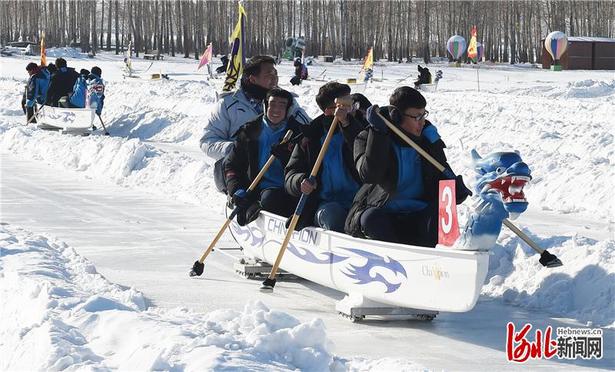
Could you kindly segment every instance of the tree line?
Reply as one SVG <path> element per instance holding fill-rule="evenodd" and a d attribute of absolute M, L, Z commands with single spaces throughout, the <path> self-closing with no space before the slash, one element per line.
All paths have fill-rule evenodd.
<path fill-rule="evenodd" d="M 446 42 L 454 33 L 464 36 L 469 43 L 471 25 L 477 25 L 478 41 L 483 43 L 485 60 L 511 63 L 540 61 L 542 50 L 541 40 L 551 31 L 563 31 L 569 36 L 615 37 L 615 0 L 592 1 L 572 0 L 447 1 L 405 0 L 374 1 L 370 0 L 287 0 L 267 1 L 245 0 L 244 5 L 247 15 L 244 51 L 247 56 L 259 54 L 280 55 L 284 49 L 286 37 L 304 36 L 306 41 L 306 55 L 330 55 L 347 59 L 364 57 L 368 47 L 373 46 L 375 59 L 385 58 L 390 61 L 419 58 L 429 62 L 431 57 L 447 57 Z M 158 53 L 197 59 L 211 41 L 216 54 L 228 53 L 228 38 L 237 20 L 237 2 L 222 0 L 201 1 L 197 0 L 53 0 L 39 1 L 5 0 L 0 2 L 0 45 L 12 41 L 39 41 L 44 31 L 46 47 L 74 46 L 95 54 L 99 50 L 114 51 L 119 55 L 130 41 L 136 53 Z"/>

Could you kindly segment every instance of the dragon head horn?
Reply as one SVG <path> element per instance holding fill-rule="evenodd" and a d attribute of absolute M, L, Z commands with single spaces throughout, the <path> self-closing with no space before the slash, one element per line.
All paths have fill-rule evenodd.
<path fill-rule="evenodd" d="M 473 161 L 476 161 L 482 159 L 482 158 L 475 149 L 472 149 L 471 152 L 472 157 Z"/>

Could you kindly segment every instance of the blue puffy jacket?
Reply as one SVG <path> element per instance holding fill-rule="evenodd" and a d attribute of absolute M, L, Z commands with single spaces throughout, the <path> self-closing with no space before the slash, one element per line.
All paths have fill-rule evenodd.
<path fill-rule="evenodd" d="M 86 104 L 86 97 L 88 88 L 87 85 L 86 76 L 80 75 L 77 79 L 73 87 L 72 93 L 70 97 L 70 101 L 71 107 L 81 108 L 85 108 Z"/>
<path fill-rule="evenodd" d="M 41 104 L 45 103 L 50 78 L 49 73 L 47 69 L 43 69 L 38 72 L 29 78 L 27 87 L 26 104 L 29 107 L 33 107 L 35 102 Z"/>
<path fill-rule="evenodd" d="M 89 96 L 89 108 L 95 108 L 97 115 L 101 114 L 103 108 L 105 95 L 105 85 L 103 79 L 99 76 L 93 73 L 89 74 L 89 79 L 87 83 L 87 89 Z"/>

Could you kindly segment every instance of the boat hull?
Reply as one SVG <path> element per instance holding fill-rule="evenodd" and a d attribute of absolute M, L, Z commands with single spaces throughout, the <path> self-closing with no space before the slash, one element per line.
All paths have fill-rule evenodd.
<path fill-rule="evenodd" d="M 85 108 L 64 108 L 47 106 L 43 106 L 37 115 L 37 121 L 40 127 L 46 129 L 61 129 L 69 131 L 72 130 L 87 130 L 91 128 L 96 118 L 96 113 L 95 109 Z"/>
<path fill-rule="evenodd" d="M 310 227 L 294 233 L 281 262 L 280 268 L 295 275 L 348 294 L 355 293 L 374 301 L 393 306 L 425 310 L 455 312 L 469 311 L 474 307 L 487 274 L 490 252 L 460 251 L 444 247 L 428 248 L 356 238 L 343 234 Z M 230 226 L 231 234 L 244 250 L 245 255 L 271 264 L 275 261 L 286 232 L 285 225 L 286 219 L 263 211 L 255 221 L 243 228 L 233 221 Z"/>

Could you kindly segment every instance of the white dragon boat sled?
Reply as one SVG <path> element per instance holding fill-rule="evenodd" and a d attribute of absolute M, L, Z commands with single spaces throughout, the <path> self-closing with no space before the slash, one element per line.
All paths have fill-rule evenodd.
<path fill-rule="evenodd" d="M 294 233 L 279 267 L 290 273 L 322 285 L 348 294 L 357 293 L 368 299 L 379 303 L 399 307 L 436 311 L 463 312 L 473 309 L 488 271 L 489 251 L 476 251 L 454 250 L 448 247 L 427 248 L 356 238 L 343 234 L 312 227 L 308 227 Z M 232 235 L 241 246 L 245 255 L 258 261 L 274 262 L 286 232 L 285 226 L 286 218 L 263 211 L 258 219 L 243 228 L 233 221 L 231 225 Z"/>
<path fill-rule="evenodd" d="M 49 130 L 58 130 L 64 133 L 76 133 L 83 134 L 89 131 L 93 126 L 96 118 L 96 110 L 93 108 L 65 108 L 48 106 L 44 106 L 37 112 L 37 122 L 39 128 Z"/>
<path fill-rule="evenodd" d="M 488 271 L 490 251 L 494 246 L 502 226 L 502 221 L 510 216 L 515 217 L 526 210 L 527 202 L 523 193 L 523 187 L 531 178 L 529 169 L 516 152 L 500 152 L 481 158 L 473 151 L 475 170 L 478 175 L 476 186 L 478 202 L 460 238 L 452 248 L 440 245 L 430 248 L 355 238 L 348 235 L 312 227 L 308 227 L 294 233 L 281 262 L 280 268 L 287 272 L 330 288 L 343 292 L 349 295 L 336 306 L 339 311 L 355 320 L 371 314 L 379 315 L 399 313 L 399 309 L 413 309 L 410 313 L 424 315 L 431 320 L 439 311 L 452 312 L 465 312 L 471 310 L 476 304 Z M 243 227 L 233 221 L 230 226 L 233 237 L 242 248 L 244 255 L 256 262 L 265 262 L 271 264 L 275 261 L 286 232 L 286 218 L 262 211 L 256 220 Z M 367 308 L 376 309 L 394 309 L 387 312 L 369 311 L 361 313 L 358 309 Z"/>

